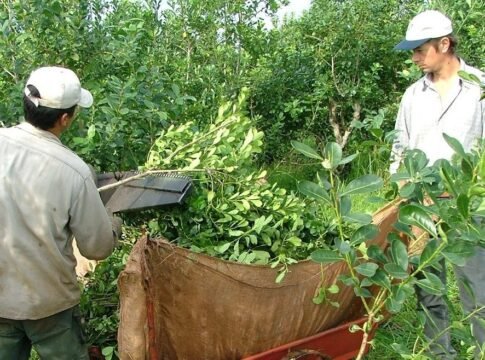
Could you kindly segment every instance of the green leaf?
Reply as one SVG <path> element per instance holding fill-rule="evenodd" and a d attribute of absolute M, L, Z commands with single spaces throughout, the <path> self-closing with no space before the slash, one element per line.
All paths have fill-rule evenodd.
<path fill-rule="evenodd" d="M 353 278 L 349 275 L 339 275 L 338 278 L 343 284 L 350 287 L 354 287 L 358 285 L 358 282 Z"/>
<path fill-rule="evenodd" d="M 406 198 L 408 198 L 412 196 L 416 188 L 416 185 L 413 183 L 407 182 L 409 183 L 407 183 L 399 189 L 399 193 L 401 197 Z"/>
<path fill-rule="evenodd" d="M 483 197 L 485 194 L 485 188 L 483 185 L 479 184 L 474 184 L 470 187 L 469 192 L 470 196 L 478 196 Z"/>
<path fill-rule="evenodd" d="M 352 161 L 359 155 L 357 154 L 353 154 L 351 155 L 346 157 L 341 160 L 338 165 L 344 165 L 351 162 Z"/>
<path fill-rule="evenodd" d="M 104 356 L 108 356 L 112 355 L 114 351 L 114 347 L 113 346 L 110 346 L 102 348 L 102 353 Z"/>
<path fill-rule="evenodd" d="M 405 156 L 403 161 L 405 168 L 410 175 L 412 177 L 425 168 L 428 164 L 428 159 L 423 151 L 418 149 L 412 149 L 414 150 L 409 150 L 405 152 Z"/>
<path fill-rule="evenodd" d="M 215 192 L 213 191 L 208 191 L 207 194 L 207 200 L 209 203 L 213 200 L 215 196 Z"/>
<path fill-rule="evenodd" d="M 372 216 L 368 214 L 360 213 L 352 213 L 354 214 L 349 214 L 345 216 L 343 216 L 343 219 L 349 222 L 359 224 L 366 225 L 371 223 L 372 221 Z"/>
<path fill-rule="evenodd" d="M 379 286 L 388 289 L 389 291 L 391 287 L 391 283 L 389 278 L 385 272 L 381 269 L 377 269 L 377 270 L 374 276 L 370 278 L 370 281 L 375 284 Z"/>
<path fill-rule="evenodd" d="M 273 219 L 273 215 L 269 215 L 267 218 L 263 215 L 261 216 L 255 220 L 254 224 L 253 229 L 259 235 L 264 226 L 268 225 Z"/>
<path fill-rule="evenodd" d="M 457 207 L 460 214 L 466 219 L 468 218 L 469 214 L 469 204 L 470 200 L 466 194 L 460 194 L 457 199 Z"/>
<path fill-rule="evenodd" d="M 270 253 L 266 251 L 258 250 L 253 250 L 253 252 L 255 255 L 255 259 L 257 259 L 259 261 L 256 263 L 261 264 L 267 264 L 269 261 L 271 257 Z"/>
<path fill-rule="evenodd" d="M 474 173 L 474 169 L 470 161 L 470 157 L 468 154 L 467 157 L 462 160 L 461 164 L 461 168 L 462 174 L 466 180 L 471 180 L 473 177 Z"/>
<path fill-rule="evenodd" d="M 448 245 L 443 249 L 442 253 L 445 258 L 452 263 L 458 266 L 462 266 L 466 263 L 466 259 L 470 256 L 474 254 L 474 247 L 469 245 L 470 244 L 464 241 L 455 242 Z"/>
<path fill-rule="evenodd" d="M 437 237 L 437 234 L 434 222 L 427 212 L 417 205 L 410 204 L 404 206 L 400 208 L 399 213 L 399 221 L 400 221 L 406 224 L 416 226 L 424 230 L 433 235 L 433 237 Z"/>
<path fill-rule="evenodd" d="M 213 249 L 216 249 L 214 250 L 221 254 L 227 251 L 229 248 L 231 244 L 231 242 L 227 242 L 219 246 L 217 246 Z"/>
<path fill-rule="evenodd" d="M 383 263 L 386 263 L 388 260 L 382 249 L 379 246 L 375 245 L 371 245 L 367 250 L 367 254 L 370 259 Z"/>
<path fill-rule="evenodd" d="M 419 264 L 424 264 L 430 260 L 430 259 L 436 251 L 438 246 L 436 240 L 433 239 L 427 243 L 420 256 Z M 436 259 L 440 258 L 438 257 L 440 256 L 435 256 Z"/>
<path fill-rule="evenodd" d="M 313 298 L 312 301 L 317 305 L 318 305 L 322 304 L 325 300 L 326 296 L 325 289 L 321 287 L 319 287 L 316 294 Z"/>
<path fill-rule="evenodd" d="M 331 203 L 329 195 L 327 191 L 323 188 L 317 184 L 309 181 L 304 180 L 299 183 L 298 184 L 298 190 L 303 194 L 319 201 L 323 201 L 329 203 Z"/>
<path fill-rule="evenodd" d="M 390 253 L 391 251 L 391 257 L 394 263 L 398 265 L 403 269 L 407 269 L 408 267 L 408 255 L 406 246 L 399 240 L 396 240 L 392 241 L 391 246 Z"/>
<path fill-rule="evenodd" d="M 352 204 L 351 199 L 349 196 L 342 196 L 344 197 L 340 197 L 340 212 L 341 216 L 346 216 L 350 212 Z"/>
<path fill-rule="evenodd" d="M 276 283 L 281 283 L 285 276 L 286 276 L 287 272 L 288 271 L 281 271 L 278 275 L 275 280 Z"/>
<path fill-rule="evenodd" d="M 245 237 L 245 239 L 248 239 L 249 238 L 251 244 L 256 245 L 258 244 L 258 240 L 256 235 L 250 234 L 249 237 Z"/>
<path fill-rule="evenodd" d="M 446 291 L 445 287 L 439 278 L 435 275 L 431 273 L 422 271 L 424 274 L 426 278 L 425 279 L 421 279 L 416 282 L 416 285 L 425 290 L 427 293 L 437 295 L 443 295 Z"/>
<path fill-rule="evenodd" d="M 371 298 L 372 296 L 372 294 L 368 289 L 359 287 L 355 287 L 354 290 L 354 294 L 355 292 L 356 296 L 367 298 Z"/>
<path fill-rule="evenodd" d="M 341 146 L 334 142 L 331 142 L 326 144 L 324 151 L 324 158 L 330 163 L 331 167 L 331 169 L 335 169 L 339 164 L 342 159 L 342 150 Z"/>
<path fill-rule="evenodd" d="M 473 82 L 479 84 L 481 84 L 481 82 L 480 78 L 473 74 L 467 72 L 463 70 L 459 70 L 458 73 L 459 76 L 468 81 Z M 472 7 L 471 0 L 467 0 L 466 2 L 470 8 Z"/>
<path fill-rule="evenodd" d="M 413 295 L 415 291 L 413 286 L 410 284 L 396 284 L 392 286 L 391 291 L 392 295 L 395 299 L 397 301 L 404 303 L 409 297 Z"/>
<path fill-rule="evenodd" d="M 252 263 L 253 261 L 256 257 L 254 253 L 246 251 L 244 251 L 244 252 L 240 254 L 237 261 L 241 263 L 248 264 Z"/>
<path fill-rule="evenodd" d="M 302 245 L 302 240 L 299 238 L 295 236 L 292 236 L 285 241 L 287 241 L 293 245 L 293 246 L 298 247 Z"/>
<path fill-rule="evenodd" d="M 344 254 L 344 255 L 349 253 L 351 251 L 351 247 L 349 242 L 345 240 L 343 241 L 341 241 L 337 242 L 340 253 Z"/>
<path fill-rule="evenodd" d="M 96 128 L 94 124 L 93 124 L 89 126 L 87 133 L 87 138 L 89 139 L 93 139 L 96 134 Z"/>
<path fill-rule="evenodd" d="M 372 224 L 368 224 L 363 226 L 362 226 L 355 231 L 352 235 L 350 241 L 353 246 L 359 245 L 361 243 L 374 238 L 379 234 L 379 229 L 376 225 Z"/>
<path fill-rule="evenodd" d="M 379 177 L 375 175 L 365 175 L 361 177 L 350 182 L 344 189 L 340 196 L 355 194 L 366 193 L 378 190 L 383 186 L 383 180 Z"/>
<path fill-rule="evenodd" d="M 360 274 L 367 277 L 373 277 L 375 274 L 378 268 L 378 265 L 374 263 L 370 262 L 362 264 L 361 264 L 355 267 L 355 270 Z"/>
<path fill-rule="evenodd" d="M 479 175 L 482 180 L 485 179 L 485 153 L 484 151 L 481 155 L 481 157 L 479 163 Z"/>
<path fill-rule="evenodd" d="M 453 179 L 453 168 L 449 162 L 447 161 L 442 161 L 440 164 L 440 175 L 445 185 L 446 190 L 452 195 L 456 197 L 458 192 L 456 188 L 456 185 Z"/>
<path fill-rule="evenodd" d="M 406 355 L 410 356 L 412 355 L 411 353 L 404 345 L 396 343 L 393 343 L 391 346 L 393 350 L 394 350 L 396 354 Z"/>
<path fill-rule="evenodd" d="M 462 157 L 466 157 L 466 153 L 461 143 L 456 139 L 444 133 L 443 132 L 443 136 L 445 140 L 448 144 L 455 152 L 456 153 Z"/>
<path fill-rule="evenodd" d="M 310 158 L 317 159 L 321 161 L 323 161 L 323 159 L 314 149 L 307 145 L 303 143 L 295 141 L 291 141 L 291 144 L 295 150 L 306 156 Z"/>
<path fill-rule="evenodd" d="M 401 310 L 403 305 L 402 303 L 397 301 L 393 298 L 392 297 L 388 297 L 386 301 L 386 308 L 390 313 L 395 314 L 399 313 Z"/>
<path fill-rule="evenodd" d="M 391 175 L 390 180 L 392 182 L 396 182 L 406 181 L 411 179 L 410 175 L 406 172 L 401 172 L 403 171 L 399 172 L 398 172 Z"/>
<path fill-rule="evenodd" d="M 389 263 L 384 265 L 384 268 L 388 274 L 394 278 L 399 279 L 405 279 L 409 276 L 406 270 L 402 268 L 398 265 L 394 263 Z"/>
<path fill-rule="evenodd" d="M 343 260 L 343 259 L 337 252 L 329 250 L 321 249 L 319 249 L 312 252 L 310 256 L 312 260 L 318 263 L 331 263 Z"/>

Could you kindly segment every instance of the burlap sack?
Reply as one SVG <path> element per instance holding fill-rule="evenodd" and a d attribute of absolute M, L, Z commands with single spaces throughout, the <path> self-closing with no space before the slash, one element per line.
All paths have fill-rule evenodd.
<path fill-rule="evenodd" d="M 290 271 L 281 284 L 274 283 L 278 272 L 268 266 L 246 265 L 225 261 L 179 248 L 161 239 L 147 240 L 143 237 L 135 246 L 129 265 L 141 266 L 142 270 L 132 268 L 127 276 L 128 266 L 119 279 L 121 306 L 121 319 L 118 335 L 120 359 L 164 359 L 168 360 L 185 359 L 239 359 L 246 355 L 254 354 L 333 327 L 362 315 L 361 303 L 350 287 L 341 286 L 341 291 L 331 299 L 341 304 L 338 309 L 328 304 L 316 305 L 311 301 L 324 273 L 324 287 L 335 283 L 338 276 L 346 273 L 346 267 L 342 262 L 322 266 L 311 261 L 302 261 L 290 267 Z M 397 207 L 393 203 L 375 214 L 374 223 L 380 227 L 380 233 L 374 242 L 384 247 L 387 235 L 396 219 Z M 135 256 L 143 259 L 132 260 Z"/>
<path fill-rule="evenodd" d="M 148 342 L 146 337 L 147 315 L 146 300 L 141 262 L 144 261 L 144 257 L 143 250 L 146 245 L 146 238 L 143 238 L 136 243 L 131 252 L 124 270 L 120 274 L 118 280 L 118 286 L 120 294 L 120 324 L 118 334 L 118 347 L 121 359 L 138 360 L 148 359 L 146 349 Z"/>

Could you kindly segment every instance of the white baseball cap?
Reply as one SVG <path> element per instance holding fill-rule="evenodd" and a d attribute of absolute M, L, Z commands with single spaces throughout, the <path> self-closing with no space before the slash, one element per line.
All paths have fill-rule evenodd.
<path fill-rule="evenodd" d="M 429 40 L 442 37 L 451 34 L 453 31 L 451 20 L 441 12 L 434 10 L 428 10 L 416 15 L 410 22 L 406 34 L 405 39 L 395 46 L 394 50 L 412 50 L 420 46 Z"/>
<path fill-rule="evenodd" d="M 68 109 L 75 105 L 83 107 L 90 107 L 93 102 L 92 94 L 87 90 L 82 88 L 79 79 L 75 73 L 67 68 L 59 67 L 42 67 L 33 71 L 27 81 L 24 91 L 25 95 L 37 106 L 41 105 L 45 107 L 59 109 Z M 33 96 L 27 86 L 32 84 L 39 92 L 41 98 Z"/>

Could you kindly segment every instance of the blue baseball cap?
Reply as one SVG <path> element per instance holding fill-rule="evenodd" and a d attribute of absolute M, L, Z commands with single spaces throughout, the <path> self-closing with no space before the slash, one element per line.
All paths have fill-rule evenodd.
<path fill-rule="evenodd" d="M 453 32 L 452 23 L 450 19 L 441 12 L 434 10 L 427 10 L 417 15 L 411 20 L 407 29 L 405 39 L 394 47 L 395 50 L 412 50 L 420 46 L 429 40 L 449 35 Z"/>

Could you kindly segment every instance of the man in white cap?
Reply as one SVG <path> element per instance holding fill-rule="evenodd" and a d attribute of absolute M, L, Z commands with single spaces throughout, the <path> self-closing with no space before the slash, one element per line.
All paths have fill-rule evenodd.
<path fill-rule="evenodd" d="M 59 67 L 42 67 L 33 72 L 25 85 L 23 102 L 26 122 L 13 127 L 0 129 L 0 248 L 0 359 L 29 359 L 32 345 L 43 359 L 88 359 L 87 345 L 83 333 L 78 305 L 80 300 L 80 289 L 75 272 L 76 261 L 73 252 L 72 240 L 75 235 L 80 253 L 89 259 L 103 259 L 110 255 L 114 248 L 121 229 L 120 220 L 111 216 L 104 207 L 89 168 L 81 159 L 60 142 L 59 137 L 71 124 L 79 107 L 90 107 L 93 101 L 91 93 L 82 88 L 79 80 L 75 73 L 68 69 Z"/>
<path fill-rule="evenodd" d="M 397 137 L 393 145 L 393 159 L 390 169 L 391 173 L 396 172 L 402 159 L 403 151 L 407 149 L 419 149 L 424 152 L 432 164 L 439 159 L 451 159 L 453 151 L 443 138 L 444 133 L 457 139 L 468 152 L 485 133 L 485 103 L 480 101 L 481 93 L 480 86 L 459 77 L 458 71 L 463 70 L 484 79 L 481 71 L 468 65 L 456 55 L 455 49 L 457 42 L 453 34 L 452 21 L 441 12 L 429 10 L 419 14 L 412 19 L 408 27 L 405 39 L 396 46 L 396 50 L 412 50 L 412 61 L 424 71 L 424 76 L 408 88 L 402 98 L 396 122 Z M 456 352 L 451 345 L 450 334 L 447 329 L 449 325 L 448 310 L 444 297 L 428 294 L 420 288 L 416 288 L 417 297 L 420 304 L 432 318 L 427 320 L 425 327 L 425 335 L 434 340 L 429 347 L 434 359 L 456 359 Z M 463 267 L 455 266 L 455 272 L 460 288 L 460 295 L 465 312 L 469 313 L 485 305 L 485 272 L 482 267 L 485 262 L 485 249 L 476 247 L 473 255 Z M 485 319 L 485 311 L 481 310 L 472 317 L 473 333 L 477 343 L 477 357 L 485 341 L 485 331 L 482 324 Z M 439 276 L 446 284 L 446 270 L 443 261 Z M 465 282 L 472 288 L 473 294 L 466 290 Z"/>

